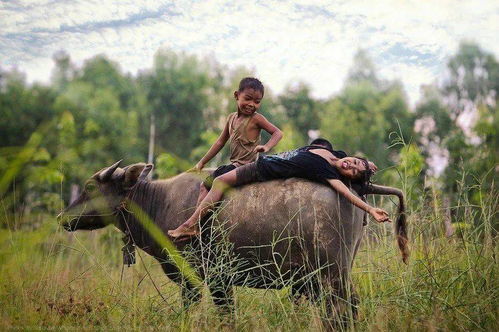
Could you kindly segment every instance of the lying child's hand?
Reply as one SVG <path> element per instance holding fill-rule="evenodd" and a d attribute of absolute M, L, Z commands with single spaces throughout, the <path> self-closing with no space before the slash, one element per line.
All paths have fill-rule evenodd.
<path fill-rule="evenodd" d="M 264 145 L 259 145 L 255 147 L 254 151 L 256 152 L 265 153 L 269 151 L 269 149 Z"/>
<path fill-rule="evenodd" d="M 378 168 L 377 167 L 372 161 L 368 161 L 368 163 L 370 170 L 374 171 L 372 172 L 377 172 Z"/>
<path fill-rule="evenodd" d="M 371 208 L 371 210 L 369 212 L 375 219 L 378 222 L 391 222 L 391 221 L 387 212 L 379 208 Z"/>

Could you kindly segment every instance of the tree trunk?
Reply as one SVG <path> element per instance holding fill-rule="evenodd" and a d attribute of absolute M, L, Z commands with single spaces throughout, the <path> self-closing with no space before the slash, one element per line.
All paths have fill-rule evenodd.
<path fill-rule="evenodd" d="M 80 189 L 79 185 L 75 184 L 73 184 L 71 185 L 70 194 L 70 199 L 69 204 L 73 203 L 78 197 L 80 193 Z"/>
<path fill-rule="evenodd" d="M 155 117 L 154 112 L 151 112 L 150 125 L 150 131 L 149 146 L 147 162 L 151 164 L 153 163 L 154 159 L 154 154 L 155 134 Z"/>

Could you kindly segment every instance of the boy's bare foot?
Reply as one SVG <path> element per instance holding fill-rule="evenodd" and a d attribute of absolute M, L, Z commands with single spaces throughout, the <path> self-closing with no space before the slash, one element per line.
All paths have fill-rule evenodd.
<path fill-rule="evenodd" d="M 183 224 L 177 228 L 173 230 L 170 230 L 166 233 L 170 236 L 174 238 L 179 238 L 190 237 L 199 235 L 199 230 L 197 226 L 197 225 L 192 226 L 190 227 Z"/>

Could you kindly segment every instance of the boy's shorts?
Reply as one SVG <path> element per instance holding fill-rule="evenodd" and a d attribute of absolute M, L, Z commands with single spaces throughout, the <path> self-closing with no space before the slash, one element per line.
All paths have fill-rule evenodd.
<path fill-rule="evenodd" d="M 240 186 L 251 183 L 260 182 L 267 180 L 260 175 L 258 168 L 258 164 L 256 161 L 245 165 L 238 167 L 236 171 L 236 182 L 234 187 Z"/>
<path fill-rule="evenodd" d="M 203 184 L 208 190 L 212 188 L 211 187 L 215 178 L 231 171 L 237 168 L 233 164 L 229 164 L 227 165 L 223 165 L 218 167 L 211 175 L 207 176 L 203 182 Z"/>

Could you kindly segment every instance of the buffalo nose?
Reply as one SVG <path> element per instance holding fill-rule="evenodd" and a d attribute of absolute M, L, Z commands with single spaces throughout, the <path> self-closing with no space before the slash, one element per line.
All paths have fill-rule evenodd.
<path fill-rule="evenodd" d="M 65 230 L 70 231 L 71 231 L 70 222 L 69 224 L 68 220 L 65 220 L 64 216 L 64 212 L 60 212 L 57 216 L 56 219 L 57 223 L 65 229 Z"/>

